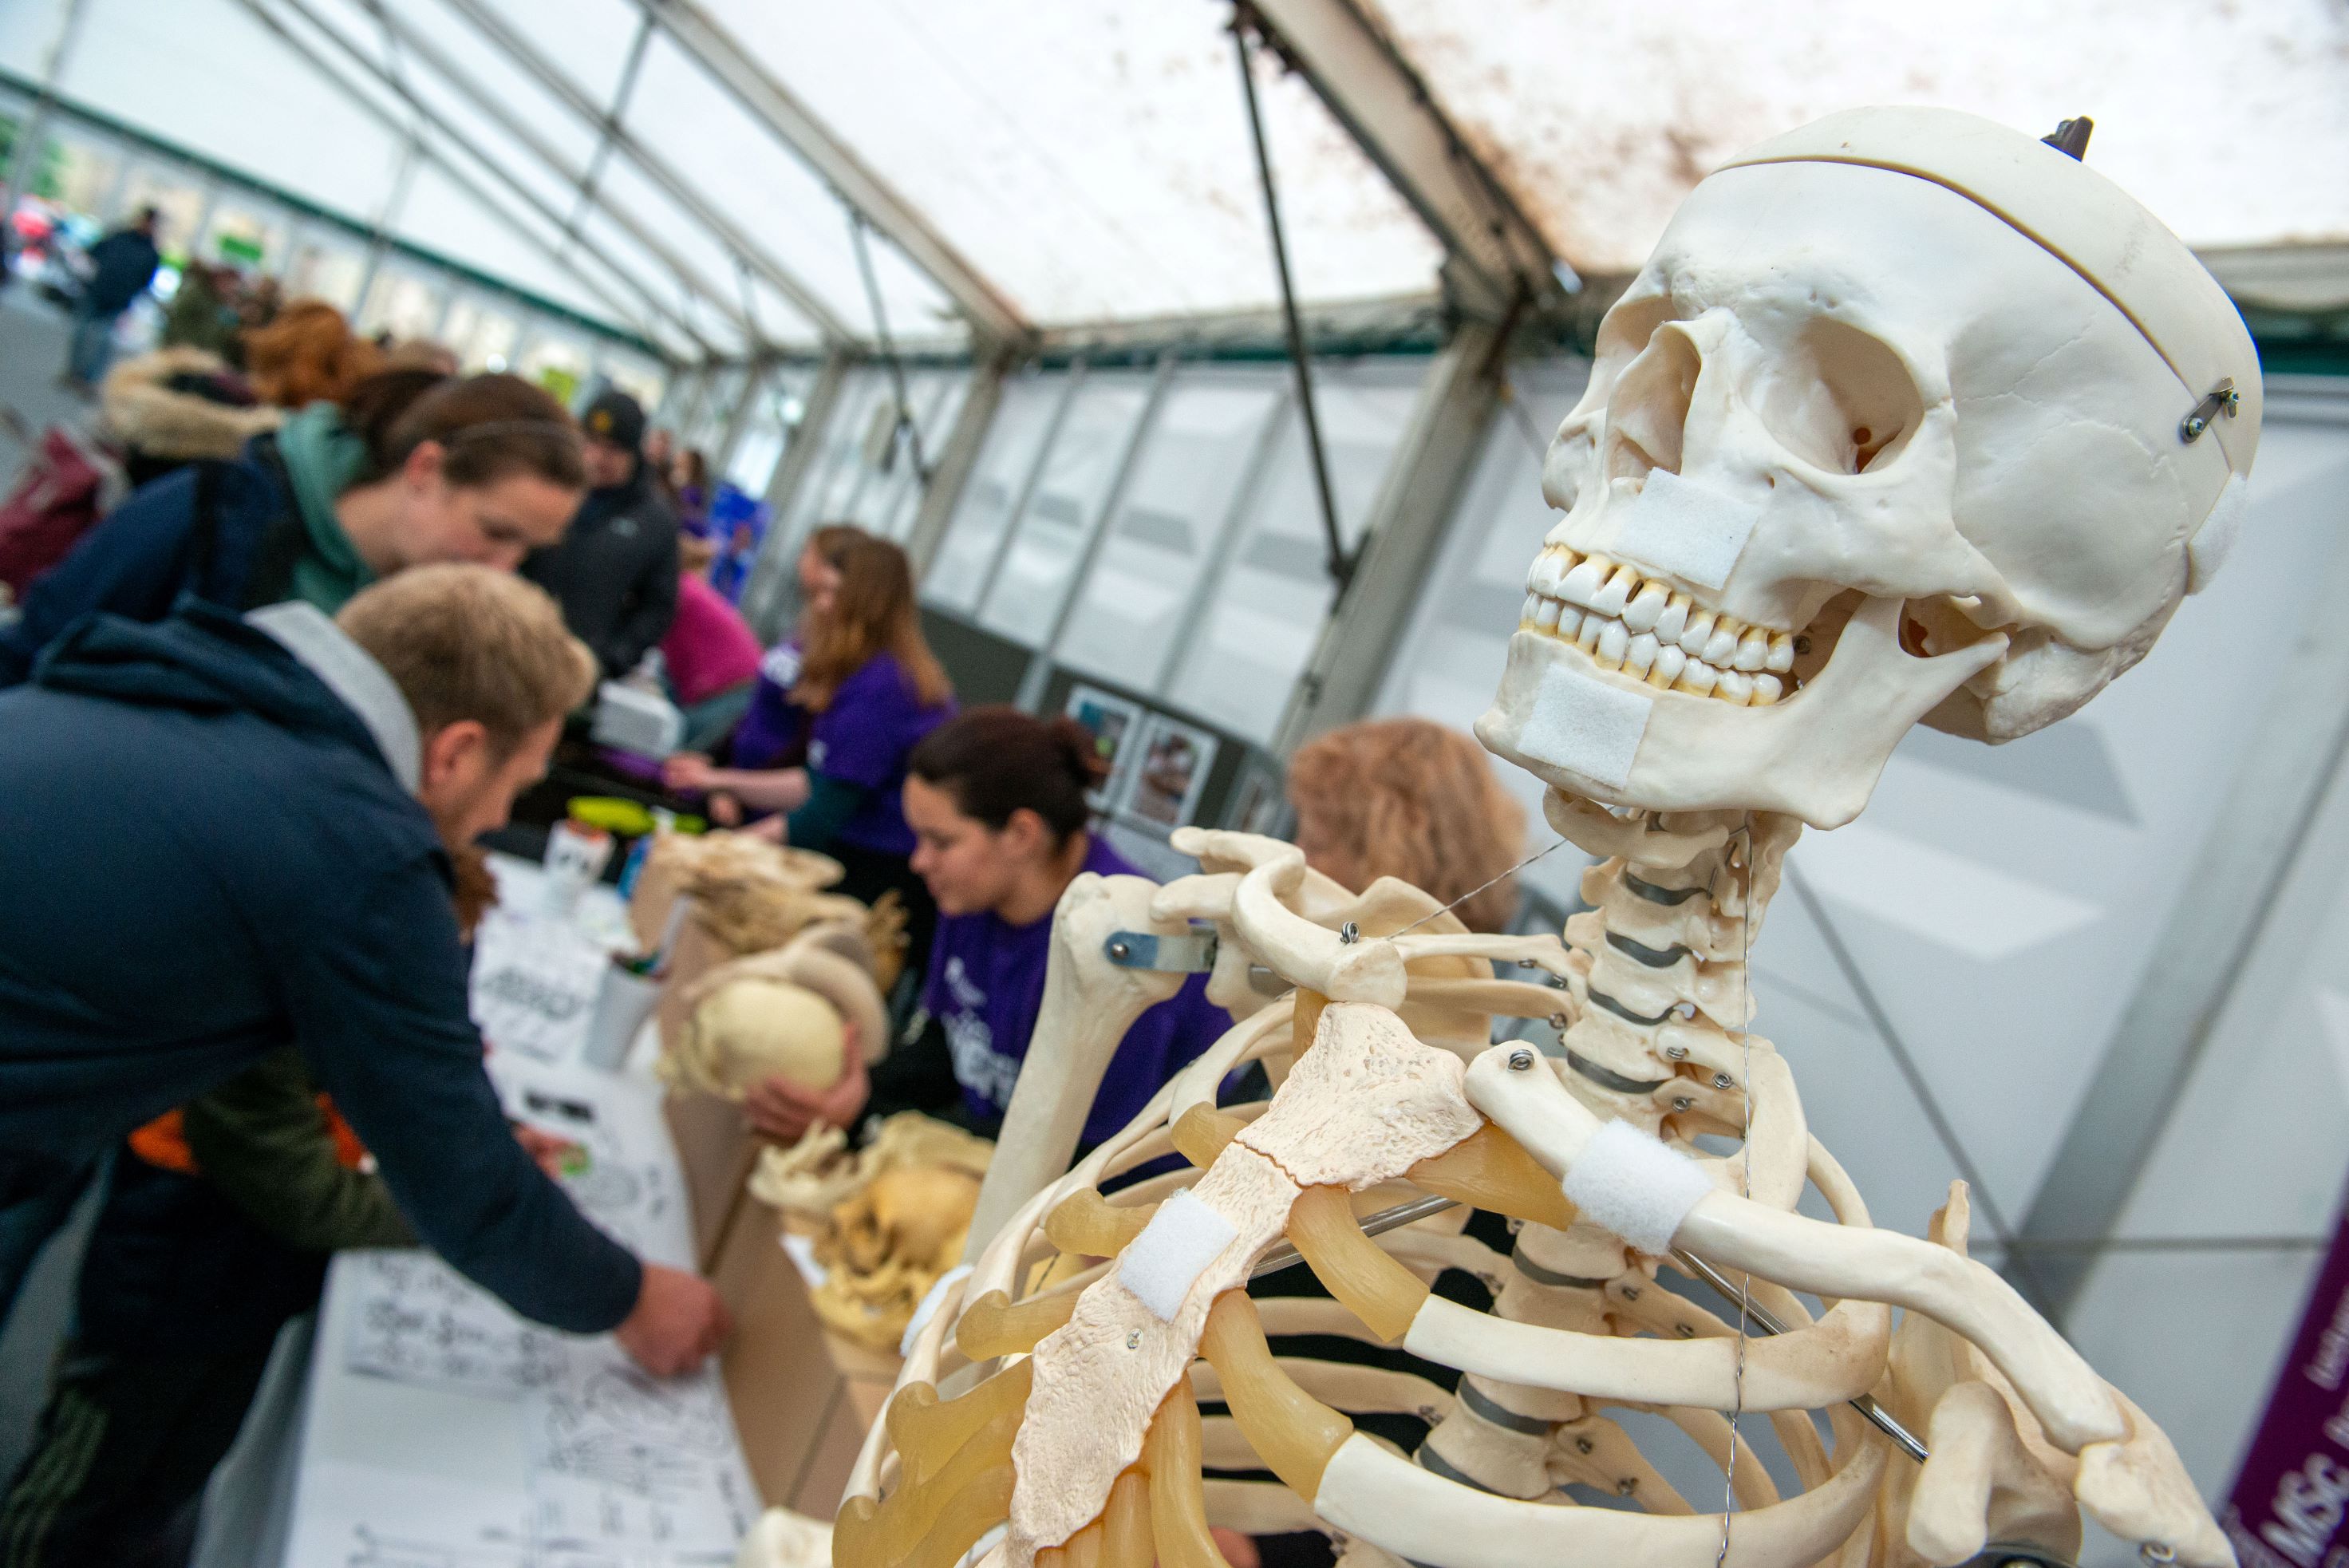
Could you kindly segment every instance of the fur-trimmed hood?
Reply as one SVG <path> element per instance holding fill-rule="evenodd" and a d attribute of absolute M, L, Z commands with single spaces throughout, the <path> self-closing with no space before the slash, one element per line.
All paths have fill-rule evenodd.
<path fill-rule="evenodd" d="M 171 381 L 181 375 L 220 375 L 229 369 L 218 356 L 194 348 L 173 347 L 125 361 L 108 374 L 101 390 L 101 413 L 109 434 L 123 445 L 151 457 L 173 460 L 234 459 L 253 435 L 277 428 L 285 411 L 273 407 L 237 408 L 172 389 Z"/>

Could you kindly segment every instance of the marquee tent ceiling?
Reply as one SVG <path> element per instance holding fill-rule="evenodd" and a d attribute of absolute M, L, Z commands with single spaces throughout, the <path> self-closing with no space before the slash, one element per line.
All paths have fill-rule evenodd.
<path fill-rule="evenodd" d="M 950 351 L 978 337 L 1085 334 L 1263 313 L 1278 296 L 1223 0 L 868 0 L 847 5 L 728 0 L 86 0 L 56 85 L 60 98 L 649 340 L 680 361 L 874 341 L 874 294 L 897 340 Z M 1887 7 L 1838 0 L 1787 10 L 1692 0 L 1639 7 L 1542 0 L 1257 0 L 1299 71 L 1262 52 L 1256 69 L 1299 297 L 1334 314 L 1423 306 L 1439 294 L 1446 252 L 1477 245 L 1459 210 L 1493 211 L 1565 279 L 1633 268 L 1687 187 L 1735 149 L 1833 109 L 1867 101 L 1948 103 L 2037 130 L 2074 112 L 2097 117 L 2091 158 L 2199 244 L 2236 254 L 2289 246 L 2335 262 L 2349 214 L 2349 16 L 2329 0 L 2091 0 L 2060 8 L 2012 0 Z M 74 0 L 15 0 L 0 8 L 0 69 L 37 81 Z M 1439 157 L 1413 156 L 1411 132 L 1436 138 Z"/>

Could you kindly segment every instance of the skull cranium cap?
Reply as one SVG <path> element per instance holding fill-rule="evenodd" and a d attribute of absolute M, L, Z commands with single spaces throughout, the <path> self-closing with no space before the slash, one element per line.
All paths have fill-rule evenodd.
<path fill-rule="evenodd" d="M 2261 400 L 2256 349 L 2232 303 L 2183 241 L 2124 190 L 2086 164 L 2026 134 L 1963 111 L 1923 107 L 1874 107 L 1838 112 L 1762 143 L 1729 160 L 1724 168 L 1789 162 L 1840 162 L 1904 172 L 1945 187 L 1986 208 L 2062 259 L 2131 320 L 2178 376 L 2187 410 L 2221 381 L 2230 381 L 2241 399 L 2238 413 L 2209 427 L 2234 475 L 2249 476 L 2258 441 Z"/>

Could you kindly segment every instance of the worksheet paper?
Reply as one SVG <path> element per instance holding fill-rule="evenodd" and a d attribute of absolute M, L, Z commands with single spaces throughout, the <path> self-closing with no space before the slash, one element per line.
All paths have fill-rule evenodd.
<path fill-rule="evenodd" d="M 333 1568 L 724 1568 L 760 1511 L 715 1365 L 682 1379 L 649 1377 L 607 1336 L 573 1336 L 526 1323 L 423 1251 L 346 1253 L 335 1265 L 313 1376 L 312 1421 L 328 1428 L 305 1433 L 288 1565 Z M 584 1213 L 611 1234 L 654 1261 L 677 1262 L 689 1244 L 676 1165 L 650 1085 L 580 1069 L 492 1060 L 510 1112 L 577 1140 L 585 1158 L 564 1182 Z"/>

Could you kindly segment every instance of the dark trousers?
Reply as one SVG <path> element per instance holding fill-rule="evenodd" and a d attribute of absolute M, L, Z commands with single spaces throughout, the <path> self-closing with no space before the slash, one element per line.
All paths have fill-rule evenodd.
<path fill-rule="evenodd" d="M 0 1501 L 0 1568 L 57 1568 L 102 1563 L 119 1568 L 182 1568 L 192 1550 L 202 1496 L 212 1471 L 232 1447 L 269 1359 L 273 1341 L 265 1338 L 250 1347 L 200 1355 L 144 1357 L 93 1349 L 69 1342 L 57 1359 L 33 1445 Z"/>

